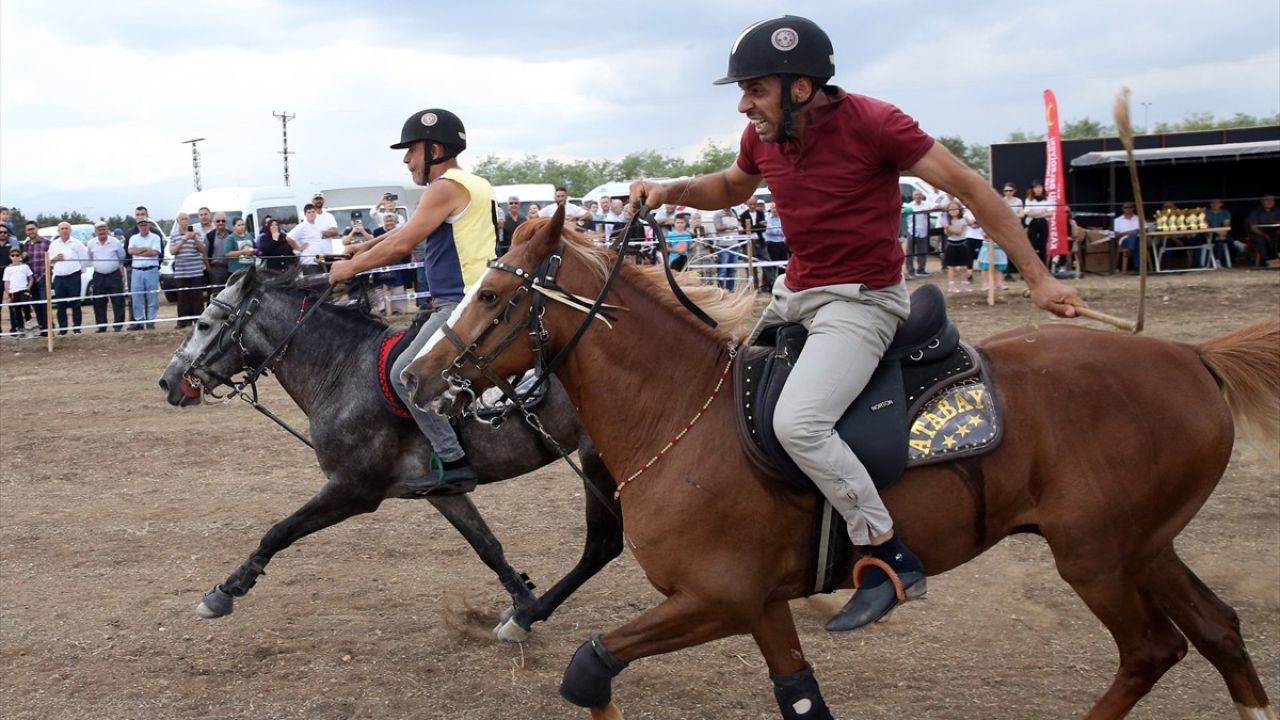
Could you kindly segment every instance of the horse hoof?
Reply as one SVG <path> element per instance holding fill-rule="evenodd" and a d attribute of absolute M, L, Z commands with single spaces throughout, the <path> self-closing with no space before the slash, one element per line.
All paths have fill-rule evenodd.
<path fill-rule="evenodd" d="M 196 609 L 197 616 L 202 619 L 213 619 L 223 617 L 232 613 L 234 608 L 234 597 L 222 590 L 220 586 L 216 586 L 205 594 Z"/>
<path fill-rule="evenodd" d="M 494 628 L 494 634 L 500 640 L 510 643 L 522 643 L 528 640 L 530 635 L 530 631 L 520 626 L 516 621 L 513 616 L 501 620 L 498 625 Z"/>

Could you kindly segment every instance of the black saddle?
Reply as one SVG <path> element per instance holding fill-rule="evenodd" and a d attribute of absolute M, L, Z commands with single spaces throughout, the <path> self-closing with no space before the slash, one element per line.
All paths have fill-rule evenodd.
<path fill-rule="evenodd" d="M 935 285 L 923 285 L 911 295 L 911 314 L 898 331 L 866 387 L 836 424 L 836 430 L 865 466 L 879 489 L 895 481 L 909 465 L 924 464 L 987 451 L 997 443 L 1001 428 L 981 377 L 981 359 L 975 350 L 960 342 L 959 331 L 946 315 L 944 295 Z M 773 431 L 773 417 L 779 395 L 804 346 L 807 333 L 802 325 L 791 323 L 766 327 L 753 345 L 737 355 L 735 381 L 739 402 L 739 429 L 749 456 L 766 474 L 798 488 L 817 489 L 787 455 Z"/>

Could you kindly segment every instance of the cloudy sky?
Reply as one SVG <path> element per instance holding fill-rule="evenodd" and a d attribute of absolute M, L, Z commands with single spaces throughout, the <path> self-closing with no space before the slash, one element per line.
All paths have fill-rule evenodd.
<path fill-rule="evenodd" d="M 1152 0 L 895 4 L 862 0 L 744 4 L 734 1 L 618 3 L 393 1 L 369 4 L 323 0 L 219 0 L 209 3 L 140 0 L 93 4 L 68 0 L 5 0 L 0 3 L 0 203 L 29 213 L 77 209 L 94 216 L 123 213 L 139 202 L 167 218 L 192 186 L 189 138 L 201 137 L 203 186 L 280 184 L 280 125 L 272 111 L 296 113 L 289 127 L 292 184 L 301 194 L 318 188 L 406 181 L 398 152 L 389 150 L 405 117 L 426 106 L 450 107 L 468 127 L 470 157 L 616 158 L 643 149 L 691 156 L 709 140 L 735 144 L 744 122 L 735 112 L 736 89 L 709 85 L 724 73 L 728 48 L 741 29 L 759 19 L 788 12 L 811 17 L 829 32 L 836 48 L 837 85 L 891 101 L 919 119 L 926 132 L 980 142 L 1002 141 L 1014 129 L 1043 132 L 1041 92 L 1055 89 L 1064 121 L 1087 116 L 1110 122 L 1110 103 L 1122 83 L 1132 87 L 1134 122 L 1177 121 L 1192 112 L 1271 114 L 1280 110 L 1280 4 L 1270 0 L 1222 0 L 1213 6 Z"/>

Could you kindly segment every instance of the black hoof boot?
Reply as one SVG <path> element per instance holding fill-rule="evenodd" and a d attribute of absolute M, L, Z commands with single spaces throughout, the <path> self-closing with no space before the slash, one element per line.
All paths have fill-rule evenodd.
<path fill-rule="evenodd" d="M 790 675 L 769 675 L 774 684 L 774 693 L 784 720 L 832 720 L 832 716 L 822 696 L 811 666 Z"/>

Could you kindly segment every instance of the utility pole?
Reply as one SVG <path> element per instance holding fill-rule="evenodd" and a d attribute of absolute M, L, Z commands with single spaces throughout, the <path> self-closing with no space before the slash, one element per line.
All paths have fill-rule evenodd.
<path fill-rule="evenodd" d="M 293 114 L 286 114 L 286 112 L 277 113 L 273 111 L 273 117 L 280 119 L 282 124 L 282 151 L 278 152 L 283 155 L 283 169 L 284 185 L 290 186 L 289 166 L 288 155 L 293 154 L 288 150 L 287 139 L 287 123 L 297 116 Z"/>
<path fill-rule="evenodd" d="M 200 157 L 197 143 L 205 140 L 205 138 L 196 138 L 189 140 L 183 141 L 179 144 L 190 144 L 192 148 L 192 158 L 194 185 L 196 191 L 201 191 L 202 187 L 200 171 Z"/>
<path fill-rule="evenodd" d="M 1143 132 L 1146 134 L 1150 134 L 1149 126 L 1147 122 L 1148 118 L 1148 110 L 1152 102 L 1138 102 L 1143 108 L 1144 113 L 1143 124 Z"/>

